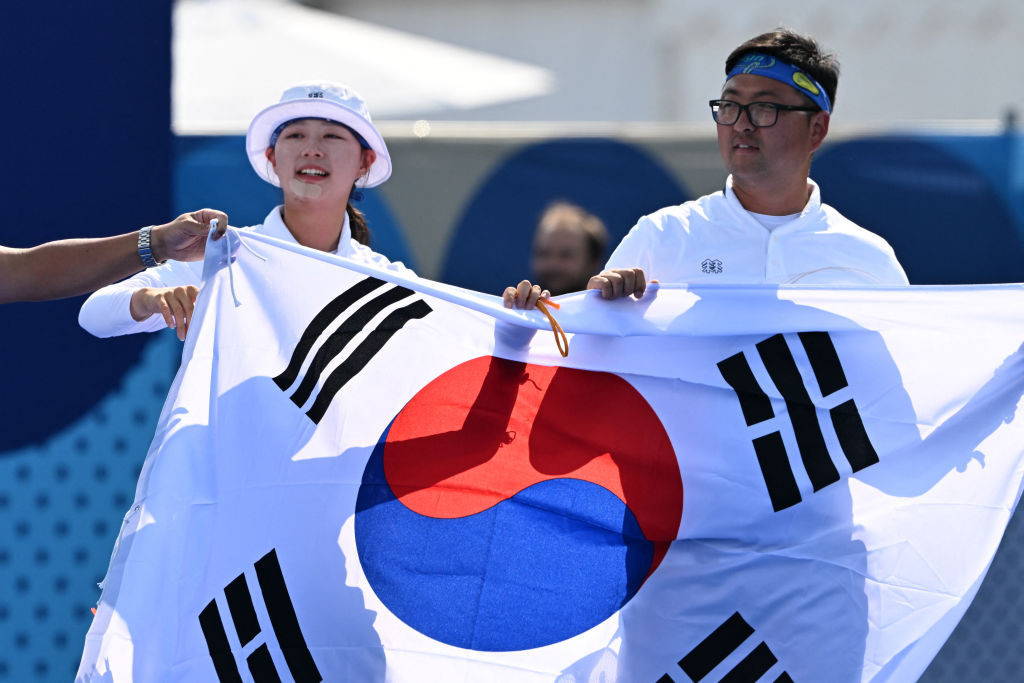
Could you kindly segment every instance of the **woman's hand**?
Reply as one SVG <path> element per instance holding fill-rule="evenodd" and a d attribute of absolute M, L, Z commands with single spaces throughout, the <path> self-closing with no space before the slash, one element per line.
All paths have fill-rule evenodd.
<path fill-rule="evenodd" d="M 195 303 L 199 290 L 195 285 L 160 288 L 142 288 L 134 292 L 130 301 L 130 312 L 135 321 L 142 321 L 156 314 L 162 315 L 168 327 L 177 331 L 178 339 L 183 341 L 186 337 L 193 313 Z"/>
<path fill-rule="evenodd" d="M 550 292 L 547 290 L 542 290 L 540 286 L 531 284 L 528 280 L 522 280 L 516 287 L 510 286 L 505 289 L 503 293 L 503 303 L 506 308 L 518 308 L 526 310 L 533 310 L 538 300 L 550 297 Z"/>

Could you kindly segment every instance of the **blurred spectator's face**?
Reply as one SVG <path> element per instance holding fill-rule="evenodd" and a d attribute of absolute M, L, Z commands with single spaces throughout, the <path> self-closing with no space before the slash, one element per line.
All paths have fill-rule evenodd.
<path fill-rule="evenodd" d="M 585 233 L 580 229 L 568 226 L 556 226 L 552 228 L 539 230 L 534 239 L 532 254 L 532 269 L 535 283 L 548 290 L 554 295 L 585 289 L 589 278 L 597 273 L 599 269 L 590 257 Z"/>

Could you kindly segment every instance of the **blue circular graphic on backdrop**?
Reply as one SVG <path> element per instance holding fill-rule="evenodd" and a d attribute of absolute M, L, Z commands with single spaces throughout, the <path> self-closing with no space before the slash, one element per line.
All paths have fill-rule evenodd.
<path fill-rule="evenodd" d="M 912 284 L 964 284 L 1020 281 L 1024 251 L 1022 212 L 1015 215 L 1009 202 L 982 169 L 974 167 L 934 140 L 919 136 L 904 137 L 892 136 L 844 141 L 824 148 L 813 163 L 812 176 L 821 186 L 822 200 L 856 223 L 888 240 Z M 960 140 L 967 149 L 983 145 L 984 140 Z M 944 137 L 946 144 L 955 149 L 955 138 Z"/>

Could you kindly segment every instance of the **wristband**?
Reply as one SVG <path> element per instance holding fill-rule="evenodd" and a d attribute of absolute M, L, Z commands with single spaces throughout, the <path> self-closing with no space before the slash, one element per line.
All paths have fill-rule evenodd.
<path fill-rule="evenodd" d="M 143 263 L 147 268 L 157 266 L 164 262 L 157 262 L 152 254 L 151 243 L 151 231 L 154 226 L 148 226 L 143 228 L 139 231 L 138 244 L 138 253 Z"/>

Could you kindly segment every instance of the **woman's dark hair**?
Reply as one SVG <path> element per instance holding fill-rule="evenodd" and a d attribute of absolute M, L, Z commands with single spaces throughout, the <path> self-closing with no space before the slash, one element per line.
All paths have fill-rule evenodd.
<path fill-rule="evenodd" d="M 727 76 L 743 56 L 754 53 L 770 55 L 804 71 L 813 77 L 825 90 L 834 109 L 836 101 L 836 92 L 839 75 L 839 63 L 834 53 L 824 52 L 813 38 L 799 34 L 790 29 L 780 27 L 774 31 L 765 33 L 748 40 L 731 52 L 726 61 L 725 72 Z"/>
<path fill-rule="evenodd" d="M 361 244 L 368 246 L 370 245 L 370 232 L 363 213 L 355 207 L 350 200 L 346 207 L 346 211 L 349 217 L 350 227 L 352 238 Z"/>

